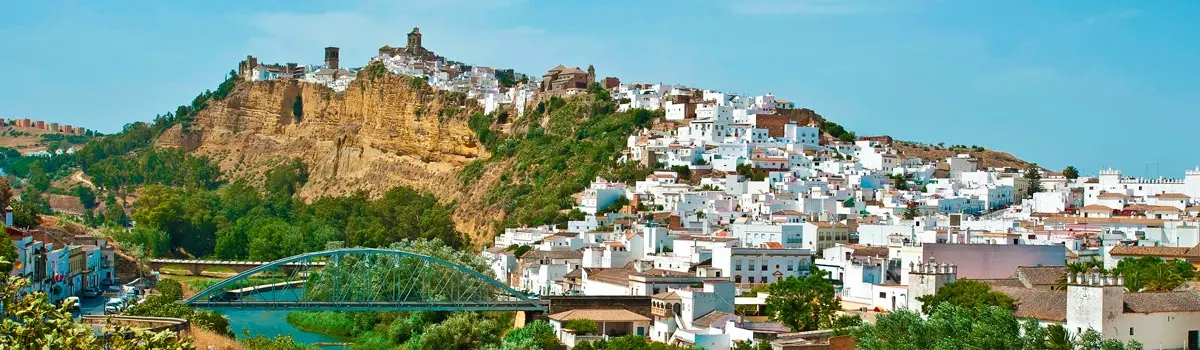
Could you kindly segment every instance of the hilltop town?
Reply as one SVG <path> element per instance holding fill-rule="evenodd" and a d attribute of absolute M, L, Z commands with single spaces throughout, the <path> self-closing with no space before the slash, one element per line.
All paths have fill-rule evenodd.
<path fill-rule="evenodd" d="M 472 233 L 493 279 L 543 300 L 573 300 L 579 303 L 544 315 L 559 342 L 567 346 L 630 335 L 676 346 L 729 349 L 748 344 L 766 344 L 777 349 L 853 349 L 853 337 L 826 329 L 802 332 L 766 312 L 772 284 L 814 277 L 836 292 L 839 314 L 869 322 L 904 310 L 930 316 L 923 304 L 952 284 L 976 283 L 1014 300 L 1013 315 L 1081 337 L 1090 329 L 1103 338 L 1167 349 L 1194 347 L 1200 340 L 1200 291 L 1193 272 L 1200 263 L 1200 168 L 1185 170 L 1179 178 L 1134 178 L 1110 168 L 1091 176 L 1071 167 L 1054 171 L 976 145 L 922 145 L 880 136 L 861 136 L 781 95 L 736 93 L 673 84 L 628 82 L 616 77 L 597 78 L 595 68 L 558 65 L 538 76 L 449 60 L 424 47 L 419 28 L 411 30 L 405 47 L 383 46 L 365 67 L 345 68 L 338 47 L 325 47 L 323 64 L 264 64 L 252 55 L 239 63 L 230 101 L 214 101 L 185 125 L 170 126 L 152 145 L 200 155 L 233 178 L 266 181 L 266 169 L 293 155 L 305 183 L 289 184 L 287 195 L 310 199 L 345 193 L 379 196 L 378 186 L 408 185 L 450 205 L 458 229 Z M 526 162 L 518 141 L 553 134 L 577 143 L 596 136 L 576 124 L 554 130 L 543 123 L 589 123 L 621 113 L 649 118 L 620 136 L 618 151 L 595 163 L 632 172 L 590 170 L 596 174 L 636 174 L 636 178 L 586 177 L 581 189 L 535 211 L 548 219 L 513 219 L 520 200 L 552 182 L 533 172 L 552 167 L 562 176 L 579 174 L 568 165 Z M 75 283 L 47 280 L 37 283 L 57 301 L 112 280 L 113 247 L 93 239 L 82 248 L 48 242 L 14 228 L 9 231 L 22 257 L 36 256 L 77 278 Z M 12 124 L 85 136 L 85 129 L 20 120 Z M 599 325 L 600 330 L 571 329 L 582 319 Z M 498 143 L 484 135 L 505 131 L 510 138 Z M 18 273 L 45 275 L 31 263 Z M 578 111 L 567 120 L 555 111 Z M 504 185 L 519 189 L 497 194 Z"/>

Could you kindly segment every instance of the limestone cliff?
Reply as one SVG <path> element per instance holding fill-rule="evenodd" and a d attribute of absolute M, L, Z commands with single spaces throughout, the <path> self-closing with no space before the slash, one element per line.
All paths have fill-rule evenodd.
<path fill-rule="evenodd" d="M 474 235 L 490 228 L 493 217 L 480 212 L 483 195 L 468 195 L 454 178 L 460 168 L 472 159 L 486 155 L 466 123 L 470 114 L 480 110 L 477 103 L 460 94 L 433 90 L 423 80 L 364 69 L 345 92 L 336 92 L 326 86 L 292 81 L 243 82 L 224 100 L 214 102 L 199 114 L 186 130 L 179 126 L 165 132 L 156 143 L 161 147 L 180 147 L 216 161 L 228 177 L 260 181 L 265 170 L 286 159 L 297 157 L 309 165 L 310 178 L 299 194 L 307 199 L 365 191 L 375 196 L 395 186 L 406 185 L 433 193 L 446 202 L 458 202 L 456 217 L 461 231 Z"/>

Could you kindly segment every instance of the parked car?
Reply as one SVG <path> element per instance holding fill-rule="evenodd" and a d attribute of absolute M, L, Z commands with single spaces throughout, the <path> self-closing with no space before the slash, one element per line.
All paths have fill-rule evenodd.
<path fill-rule="evenodd" d="M 71 311 L 79 311 L 81 307 L 79 298 L 75 296 L 66 297 L 62 302 L 63 305 L 71 305 Z"/>
<path fill-rule="evenodd" d="M 124 299 L 118 298 L 111 298 L 105 303 L 104 310 L 105 314 L 117 314 L 121 312 L 126 308 L 127 304 Z"/>
<path fill-rule="evenodd" d="M 87 298 L 94 298 L 100 296 L 101 294 L 100 290 L 96 288 L 92 287 L 92 288 L 85 289 L 83 292 L 83 296 Z"/>

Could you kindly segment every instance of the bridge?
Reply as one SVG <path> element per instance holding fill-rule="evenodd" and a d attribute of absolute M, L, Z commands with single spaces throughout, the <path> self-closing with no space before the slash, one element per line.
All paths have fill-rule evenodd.
<path fill-rule="evenodd" d="M 150 259 L 148 262 L 149 269 L 157 271 L 165 267 L 179 267 L 188 270 L 193 275 L 199 275 L 204 271 L 216 267 L 226 268 L 235 272 L 240 273 L 250 269 L 271 263 L 272 262 L 254 261 L 229 261 L 207 260 L 171 259 Z M 321 262 L 317 265 L 322 265 L 325 263 Z"/>
<path fill-rule="evenodd" d="M 434 257 L 399 250 L 362 248 L 344 248 L 303 254 L 270 262 L 254 263 L 238 274 L 215 284 L 181 302 L 196 307 L 306 310 L 477 311 L 545 311 L 540 301 L 467 267 Z"/>

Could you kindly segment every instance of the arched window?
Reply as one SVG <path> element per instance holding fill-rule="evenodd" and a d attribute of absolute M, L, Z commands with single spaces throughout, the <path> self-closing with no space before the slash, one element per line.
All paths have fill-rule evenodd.
<path fill-rule="evenodd" d="M 740 275 L 736 275 L 734 281 L 736 283 L 741 283 L 742 281 L 742 276 Z"/>

